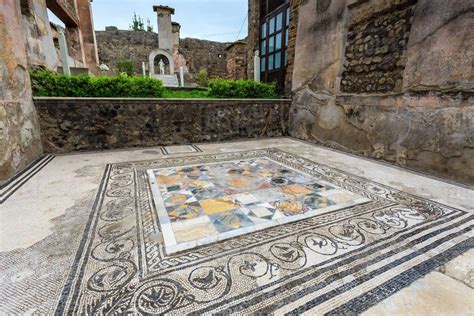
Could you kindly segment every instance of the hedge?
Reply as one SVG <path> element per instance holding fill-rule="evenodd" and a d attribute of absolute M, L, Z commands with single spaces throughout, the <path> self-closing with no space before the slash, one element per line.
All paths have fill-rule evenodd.
<path fill-rule="evenodd" d="M 278 98 L 277 87 L 275 83 L 270 84 L 264 83 L 248 80 L 233 80 L 215 79 L 210 81 L 209 86 L 209 97 L 226 98 Z"/>
<path fill-rule="evenodd" d="M 35 71 L 30 73 L 32 84 L 32 88 L 34 96 L 56 97 L 127 97 L 158 98 L 163 96 L 164 90 L 161 80 L 145 77 L 130 77 L 126 75 L 110 76 L 99 76 L 95 77 L 86 75 L 70 76 L 60 74 L 56 74 L 48 71 Z"/>

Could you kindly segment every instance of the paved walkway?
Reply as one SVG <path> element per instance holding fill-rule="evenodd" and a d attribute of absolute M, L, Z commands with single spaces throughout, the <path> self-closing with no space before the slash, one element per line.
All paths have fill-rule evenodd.
<path fill-rule="evenodd" d="M 173 312 L 178 314 L 195 311 L 302 313 L 353 312 L 375 315 L 474 315 L 474 258 L 472 224 L 474 209 L 474 190 L 441 181 L 382 163 L 356 157 L 288 138 L 275 138 L 264 140 L 84 153 L 46 157 L 2 191 L 3 203 L 0 207 L 0 313 L 103 313 L 108 311 L 152 313 Z M 190 249 L 172 256 L 164 251 L 163 240 L 146 178 L 147 170 L 186 165 L 267 158 L 367 198 L 371 202 L 340 209 L 266 230 L 249 234 L 215 244 L 211 243 L 196 249 Z M 276 231 L 283 239 L 276 241 L 268 236 Z M 306 229 L 312 229 L 311 235 L 294 235 Z M 321 229 L 325 229 L 334 237 L 326 238 Z M 384 260 L 376 261 L 381 254 L 385 255 Z M 263 297 L 266 292 L 273 293 L 271 297 Z"/>

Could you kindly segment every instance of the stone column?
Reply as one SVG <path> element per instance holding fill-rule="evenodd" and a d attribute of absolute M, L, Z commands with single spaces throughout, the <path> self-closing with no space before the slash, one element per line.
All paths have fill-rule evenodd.
<path fill-rule="evenodd" d="M 253 60 L 255 50 L 259 49 L 260 27 L 260 6 L 258 0 L 248 0 L 248 21 L 247 56 L 247 60 Z M 254 65 L 250 61 L 247 65 L 247 78 L 254 78 Z"/>
<path fill-rule="evenodd" d="M 181 25 L 180 24 L 176 22 L 172 22 L 172 26 L 173 46 L 174 49 L 178 49 L 179 48 L 180 32 Z"/>
<path fill-rule="evenodd" d="M 259 54 L 259 50 L 257 50 L 255 51 L 254 62 L 254 81 L 259 82 L 260 82 L 261 67 L 261 63 Z"/>
<path fill-rule="evenodd" d="M 68 57 L 69 56 L 68 52 L 67 43 L 64 33 L 62 29 L 60 29 L 59 32 L 58 38 L 60 50 L 61 61 L 63 70 L 63 74 L 67 75 L 71 75 L 71 74 Z"/>
<path fill-rule="evenodd" d="M 31 89 L 27 67 L 26 45 L 24 40 L 25 36 L 22 29 L 21 20 L 20 2 L 15 0 L 1 0 L 0 5 L 0 124 L 0 184 L 5 182 L 24 168 L 38 157 L 42 152 L 39 124 L 36 111 L 32 100 Z"/>
<path fill-rule="evenodd" d="M 90 0 L 76 0 L 78 14 L 79 20 L 79 26 L 82 38 L 82 48 L 84 59 L 84 66 L 88 68 L 90 72 L 95 74 L 99 74 L 99 61 L 96 40 L 94 28 L 93 17 L 91 10 Z"/>
<path fill-rule="evenodd" d="M 173 47 L 172 27 L 171 16 L 175 13 L 175 9 L 165 6 L 153 6 L 154 11 L 157 13 L 158 28 L 159 46 L 160 49 L 171 51 Z"/>

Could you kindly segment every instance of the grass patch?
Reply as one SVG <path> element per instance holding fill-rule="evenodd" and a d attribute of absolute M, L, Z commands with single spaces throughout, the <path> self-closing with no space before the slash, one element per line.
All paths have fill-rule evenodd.
<path fill-rule="evenodd" d="M 163 96 L 165 98 L 187 99 L 206 98 L 211 98 L 209 95 L 209 91 L 207 90 L 171 90 L 165 89 Z"/>

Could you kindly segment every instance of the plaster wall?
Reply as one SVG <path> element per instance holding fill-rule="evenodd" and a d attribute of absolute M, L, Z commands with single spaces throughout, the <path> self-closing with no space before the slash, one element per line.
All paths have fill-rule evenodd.
<path fill-rule="evenodd" d="M 468 184 L 474 184 L 474 105 L 472 61 L 472 30 L 473 2 L 468 0 L 450 2 L 439 0 L 426 1 L 420 0 L 416 3 L 402 70 L 402 91 L 381 93 L 376 91 L 348 93 L 341 93 L 341 78 L 344 71 L 345 51 L 348 40 L 348 31 L 353 19 L 364 19 L 389 13 L 404 0 L 336 1 L 329 1 L 330 5 L 325 11 L 318 10 L 318 0 L 308 0 L 300 5 L 295 64 L 293 76 L 293 100 L 290 112 L 290 132 L 291 136 L 373 158 L 382 159 L 406 167 Z"/>
<path fill-rule="evenodd" d="M 27 55 L 21 19 L 19 1 L 11 0 L 0 1 L 0 184 L 8 180 L 37 158 L 43 152 L 40 137 L 40 130 L 34 105 L 32 101 L 29 77 L 27 70 Z"/>
<path fill-rule="evenodd" d="M 52 32 L 47 13 L 46 0 L 29 0 L 29 6 L 24 7 L 22 17 L 22 24 L 26 38 L 26 42 L 28 62 L 29 65 L 42 66 L 55 71 L 60 64 L 60 60 L 53 41 L 53 32 Z"/>

